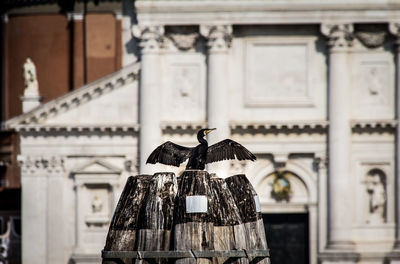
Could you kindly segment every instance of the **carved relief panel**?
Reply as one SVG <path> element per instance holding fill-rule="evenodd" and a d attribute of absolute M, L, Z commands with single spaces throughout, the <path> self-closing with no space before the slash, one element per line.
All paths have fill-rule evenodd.
<path fill-rule="evenodd" d="M 245 123 L 282 122 L 304 120 L 322 120 L 326 118 L 327 84 L 326 46 L 319 34 L 314 28 L 305 26 L 299 31 L 298 27 L 292 26 L 282 27 L 278 26 L 252 27 L 243 26 L 237 29 L 232 40 L 231 48 L 230 79 L 230 94 L 229 98 L 230 106 L 230 119 Z"/>
<path fill-rule="evenodd" d="M 353 114 L 353 118 L 358 119 L 389 119 L 394 118 L 394 110 L 395 112 L 394 102 L 395 90 L 394 67 L 392 55 L 389 53 L 380 52 L 382 53 L 359 53 L 354 54 L 354 64 L 352 68 L 355 72 L 353 79 L 352 108 Z"/>
<path fill-rule="evenodd" d="M 185 54 L 175 55 L 169 54 L 165 56 L 165 66 L 163 69 L 163 75 L 162 104 L 163 102 L 162 120 L 166 122 L 171 121 L 185 121 L 189 122 L 198 121 L 203 121 L 205 118 L 205 98 L 206 94 L 205 85 L 205 61 L 203 55 L 197 54 Z"/>
<path fill-rule="evenodd" d="M 255 107 L 306 107 L 313 106 L 310 66 L 310 60 L 311 44 L 309 40 L 305 39 L 279 39 L 273 39 L 255 40 L 249 39 L 246 44 L 245 53 L 245 86 L 244 93 L 246 106 Z"/>

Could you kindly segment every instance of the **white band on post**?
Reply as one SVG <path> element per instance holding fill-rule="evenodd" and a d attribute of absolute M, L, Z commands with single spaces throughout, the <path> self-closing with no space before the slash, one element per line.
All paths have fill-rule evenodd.
<path fill-rule="evenodd" d="M 255 195 L 254 198 L 256 208 L 256 212 L 259 212 L 257 213 L 261 212 L 261 207 L 259 197 L 258 195 Z"/>
<path fill-rule="evenodd" d="M 207 197 L 208 196 L 196 195 L 194 196 L 187 196 L 186 199 L 186 213 L 207 213 L 208 202 Z"/>

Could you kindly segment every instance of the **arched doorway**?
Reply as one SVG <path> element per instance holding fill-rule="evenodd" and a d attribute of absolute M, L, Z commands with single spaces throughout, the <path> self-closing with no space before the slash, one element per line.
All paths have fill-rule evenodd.
<path fill-rule="evenodd" d="M 317 188 L 318 190 L 317 172 L 312 169 L 312 160 L 303 159 L 301 160 L 289 159 L 283 167 L 277 170 L 271 161 L 266 161 L 251 168 L 249 168 L 248 175 L 259 196 L 265 227 L 268 245 L 271 252 L 271 263 L 290 264 L 294 263 L 299 264 L 317 264 L 317 211 Z"/>
<path fill-rule="evenodd" d="M 268 243 L 271 253 L 271 263 L 290 264 L 294 263 L 299 264 L 309 264 L 309 227 L 308 210 L 301 212 L 275 212 L 263 213 L 264 225 L 268 239 Z M 307 189 L 299 177 L 291 171 L 285 170 L 278 170 L 267 175 L 266 180 L 269 187 L 267 193 L 274 202 L 284 206 L 289 204 L 295 200 L 306 200 L 308 195 Z"/>

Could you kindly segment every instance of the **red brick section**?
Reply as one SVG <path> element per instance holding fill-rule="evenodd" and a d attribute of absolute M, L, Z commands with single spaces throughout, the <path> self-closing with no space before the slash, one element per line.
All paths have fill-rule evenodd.
<path fill-rule="evenodd" d="M 116 64 L 117 50 L 117 22 L 114 14 L 90 13 L 86 17 L 86 32 L 87 36 L 86 41 L 87 69 L 87 81 L 90 82 L 109 74 L 117 70 Z"/>
<path fill-rule="evenodd" d="M 7 119 L 22 113 L 22 107 L 20 98 L 23 94 L 24 87 L 24 83 L 22 75 L 22 67 L 27 56 L 29 56 L 35 62 L 38 77 L 40 94 L 44 96 L 43 103 L 51 100 L 69 91 L 70 81 L 70 59 L 69 55 L 70 49 L 70 37 L 67 17 L 64 15 L 55 14 L 53 15 L 27 15 L 9 16 L 8 30 L 6 38 L 8 50 L 7 54 L 8 84 L 7 90 L 8 112 Z"/>
<path fill-rule="evenodd" d="M 73 23 L 73 77 L 72 75 L 73 81 L 73 89 L 75 89 L 80 87 L 85 84 L 84 83 L 84 28 L 84 24 L 82 19 L 78 20 L 74 20 Z"/>

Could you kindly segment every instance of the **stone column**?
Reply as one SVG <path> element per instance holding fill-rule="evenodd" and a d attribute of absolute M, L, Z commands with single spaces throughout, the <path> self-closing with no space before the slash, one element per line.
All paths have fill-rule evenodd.
<path fill-rule="evenodd" d="M 141 56 L 141 67 L 139 101 L 139 114 L 140 130 L 139 147 L 140 173 L 153 173 L 157 166 L 146 166 L 146 161 L 151 152 L 159 145 L 161 144 L 160 109 L 161 102 L 160 97 L 161 90 L 160 87 L 160 58 L 159 54 L 161 47 L 164 30 L 164 26 L 145 26 L 135 25 L 132 30 L 133 35 L 140 40 Z"/>
<path fill-rule="evenodd" d="M 322 32 L 329 40 L 328 44 L 329 46 L 329 110 L 328 159 L 328 168 L 329 172 L 328 185 L 329 217 L 328 248 L 346 251 L 352 250 L 353 245 L 351 236 L 352 222 L 352 200 L 353 186 L 351 185 L 350 164 L 351 129 L 350 122 L 350 78 L 348 60 L 348 51 L 352 44 L 352 38 L 353 26 L 350 24 L 324 24 L 320 26 Z"/>
<path fill-rule="evenodd" d="M 208 56 L 207 101 L 207 110 L 208 128 L 217 128 L 217 130 L 210 133 L 208 137 L 208 141 L 210 145 L 214 144 L 219 141 L 230 137 L 229 118 L 229 92 L 228 88 L 229 82 L 229 53 L 232 34 L 232 25 L 200 25 L 200 34 L 207 39 Z M 208 172 L 215 172 L 220 177 L 224 177 L 228 176 L 229 170 L 229 161 L 224 161 L 222 162 L 214 163 L 207 166 Z"/>
<path fill-rule="evenodd" d="M 394 101 L 397 103 L 397 111 L 396 116 L 397 120 L 396 141 L 396 149 L 397 155 L 394 156 L 397 157 L 396 164 L 396 177 L 395 181 L 396 185 L 396 196 L 395 196 L 397 200 L 395 201 L 396 207 L 396 215 L 397 213 L 396 222 L 397 220 L 396 227 L 396 238 L 395 249 L 400 251 L 400 131 L 399 127 L 400 121 L 400 106 L 399 108 L 400 100 L 400 22 L 396 23 L 389 23 L 389 29 L 390 33 L 396 37 L 396 70 L 397 90 L 397 94 L 398 98 Z"/>

